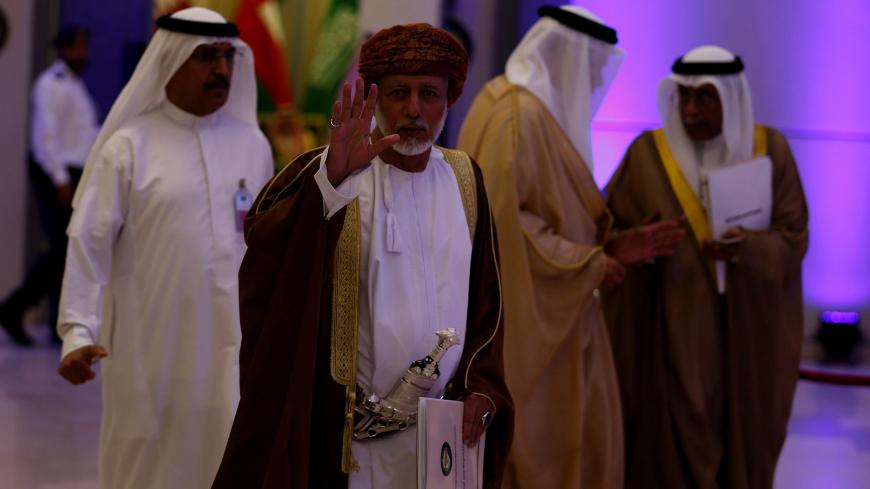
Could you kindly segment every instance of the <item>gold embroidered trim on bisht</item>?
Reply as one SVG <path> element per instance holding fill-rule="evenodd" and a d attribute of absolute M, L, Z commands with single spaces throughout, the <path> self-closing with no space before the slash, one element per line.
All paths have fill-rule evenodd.
<path fill-rule="evenodd" d="M 333 284 L 333 297 L 331 343 L 331 375 L 336 382 L 346 387 L 345 406 L 345 422 L 343 438 L 342 470 L 346 473 L 359 468 L 352 454 L 351 447 L 354 424 L 354 416 L 356 388 L 359 312 L 360 248 L 360 211 L 359 200 L 355 199 L 347 207 L 343 228 L 336 248 Z"/>
<path fill-rule="evenodd" d="M 653 132 L 655 144 L 672 188 L 685 214 L 696 240 L 700 244 L 710 239 L 711 235 L 710 228 L 705 208 L 687 181 L 671 151 L 664 133 L 664 129 L 658 129 Z"/>
<path fill-rule="evenodd" d="M 466 152 L 439 147 L 444 155 L 446 161 L 452 168 L 456 177 L 467 221 L 472 242 L 474 241 L 474 233 L 476 228 L 478 208 L 475 176 L 470 158 Z"/>
<path fill-rule="evenodd" d="M 753 149 L 754 156 L 760 156 L 768 154 L 768 149 L 767 130 L 763 125 L 757 124 L 754 131 L 754 151 Z"/>
<path fill-rule="evenodd" d="M 331 375 L 336 382 L 346 387 L 345 404 L 345 421 L 343 440 L 342 469 L 346 474 L 359 468 L 352 454 L 352 445 L 356 399 L 356 385 L 358 345 L 360 264 L 360 242 L 361 236 L 359 199 L 355 199 L 348 205 L 343 228 L 336 248 L 333 287 L 332 325 L 331 346 Z M 477 201 L 476 182 L 471 160 L 465 152 L 440 148 L 456 176 L 472 242 L 477 223 Z"/>

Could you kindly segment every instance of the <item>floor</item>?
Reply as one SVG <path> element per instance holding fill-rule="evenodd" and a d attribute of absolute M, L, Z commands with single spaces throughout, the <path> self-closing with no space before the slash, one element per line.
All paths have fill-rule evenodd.
<path fill-rule="evenodd" d="M 0 332 L 0 489 L 96 489 L 97 454 L 100 396 L 98 382 L 75 387 L 65 383 L 55 372 L 60 349 L 43 344 L 31 350 L 15 349 Z M 870 489 L 870 387 L 845 387 L 801 381 L 798 386 L 788 436 L 777 472 L 776 489 Z M 48 335 L 44 330 L 32 330 L 33 336 Z"/>
<path fill-rule="evenodd" d="M 99 435 L 100 405 L 100 387 L 96 381 L 76 387 L 67 383 L 56 373 L 60 352 L 60 348 L 47 345 L 47 327 L 30 332 L 33 337 L 42 344 L 32 349 L 13 348 L 4 333 L 0 331 L 0 489 L 97 489 L 97 450 Z"/>
<path fill-rule="evenodd" d="M 795 396 L 788 435 L 779 463 L 775 485 L 776 489 L 870 489 L 870 386 L 850 387 L 804 381 L 800 381 Z M 856 349 L 849 364 L 828 363 L 816 360 L 823 357 L 821 350 L 814 342 L 805 345 L 802 365 L 804 369 L 848 376 L 860 375 L 865 378 L 870 376 L 870 343 L 866 343 Z"/>
<path fill-rule="evenodd" d="M 789 433 L 778 465 L 775 485 L 776 489 L 870 489 L 870 387 L 846 387 L 800 381 L 796 394 L 789 426 Z"/>

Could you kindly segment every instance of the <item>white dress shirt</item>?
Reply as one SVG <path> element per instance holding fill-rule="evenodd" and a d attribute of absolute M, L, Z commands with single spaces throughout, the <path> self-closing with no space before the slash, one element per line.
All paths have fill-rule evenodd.
<path fill-rule="evenodd" d="M 39 75 L 34 85 L 32 97 L 32 113 L 31 146 L 35 160 L 57 186 L 69 183 L 68 166 L 81 168 L 87 159 L 90 150 L 99 130 L 95 105 L 84 83 L 63 61 L 59 59 Z"/>

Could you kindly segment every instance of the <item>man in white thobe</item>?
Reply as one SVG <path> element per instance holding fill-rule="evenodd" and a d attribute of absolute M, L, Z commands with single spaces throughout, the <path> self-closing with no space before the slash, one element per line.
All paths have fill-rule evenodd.
<path fill-rule="evenodd" d="M 157 20 L 158 29 L 129 82 L 114 105 L 90 155 L 74 203 L 58 330 L 64 341 L 60 373 L 74 385 L 95 378 L 89 365 L 103 357 L 103 408 L 100 455 L 100 482 L 103 489 L 136 488 L 148 489 L 207 488 L 215 475 L 238 401 L 238 354 L 240 339 L 237 272 L 245 249 L 239 222 L 251 192 L 257 192 L 272 174 L 270 146 L 257 127 L 255 108 L 256 91 L 251 50 L 237 38 L 238 28 L 213 11 L 192 7 Z"/>

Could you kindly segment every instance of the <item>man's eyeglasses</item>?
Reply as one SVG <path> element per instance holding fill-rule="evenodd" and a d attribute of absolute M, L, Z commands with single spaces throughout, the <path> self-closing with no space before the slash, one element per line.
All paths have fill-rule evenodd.
<path fill-rule="evenodd" d="M 191 57 L 202 65 L 211 67 L 217 64 L 219 60 L 223 59 L 229 66 L 232 66 L 236 58 L 240 53 L 234 49 L 223 51 L 215 49 L 205 49 L 203 50 L 195 50 Z"/>

